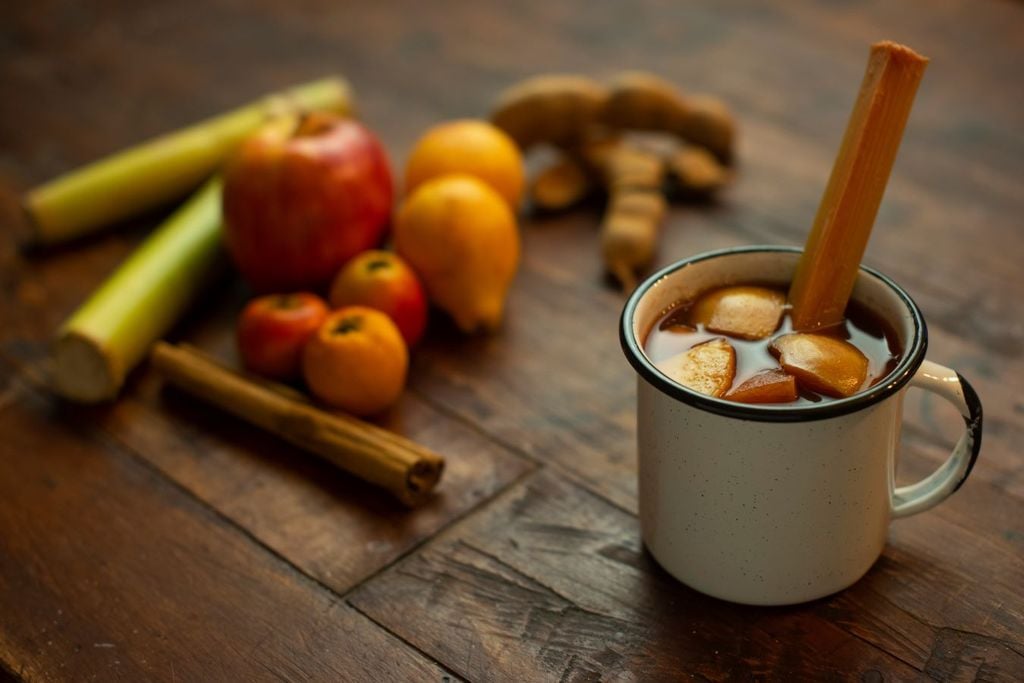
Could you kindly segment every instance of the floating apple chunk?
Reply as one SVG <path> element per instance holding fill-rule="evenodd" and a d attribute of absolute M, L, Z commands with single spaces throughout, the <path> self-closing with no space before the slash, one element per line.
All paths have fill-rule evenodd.
<path fill-rule="evenodd" d="M 736 402 L 761 404 L 770 403 L 782 403 L 795 401 L 798 397 L 795 377 L 778 368 L 763 371 L 751 377 L 734 388 L 726 394 L 725 398 Z"/>
<path fill-rule="evenodd" d="M 716 338 L 696 345 L 684 352 L 676 355 L 659 364 L 659 369 L 679 384 L 698 392 L 716 397 L 722 397 L 729 389 L 734 379 L 736 367 L 736 356 L 734 348 L 723 338 Z"/>
<path fill-rule="evenodd" d="M 700 297 L 690 311 L 689 323 L 695 325 L 703 325 L 706 330 L 749 340 L 762 339 L 769 336 L 778 328 L 784 313 L 785 296 L 781 291 L 757 286 L 731 286 L 714 290 Z"/>
<path fill-rule="evenodd" d="M 847 341 L 819 334 L 805 333 L 793 333 L 780 336 L 770 344 L 771 352 L 778 357 L 782 367 L 786 372 L 795 376 L 798 383 L 812 391 L 838 398 L 851 396 L 861 388 L 866 379 L 869 361 L 861 351 Z"/>

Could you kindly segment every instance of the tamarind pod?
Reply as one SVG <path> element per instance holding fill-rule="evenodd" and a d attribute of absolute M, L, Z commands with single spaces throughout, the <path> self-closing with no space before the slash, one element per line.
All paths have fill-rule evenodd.
<path fill-rule="evenodd" d="M 655 153 L 620 143 L 608 156 L 606 179 L 609 192 L 614 193 L 620 190 L 637 188 L 642 189 L 657 190 L 662 187 L 665 171 L 664 161 Z"/>
<path fill-rule="evenodd" d="M 624 291 L 629 291 L 636 287 L 636 273 L 650 264 L 654 257 L 659 229 L 666 212 L 666 202 L 659 192 L 636 190 L 614 193 L 602 222 L 601 235 L 601 249 L 606 268 L 619 283 Z"/>
<path fill-rule="evenodd" d="M 534 207 L 546 211 L 559 211 L 572 207 L 588 196 L 594 188 L 591 177 L 575 158 L 563 157 L 550 166 L 541 171 L 534 179 L 530 187 L 530 198 Z"/>
<path fill-rule="evenodd" d="M 636 189 L 632 189 L 614 193 L 609 201 L 608 214 L 617 215 L 629 215 L 649 218 L 655 223 L 660 223 L 664 218 L 667 212 L 667 203 L 663 195 L 659 192 Z"/>
<path fill-rule="evenodd" d="M 708 95 L 693 95 L 688 98 L 686 110 L 675 131 L 681 137 L 692 144 L 706 148 L 721 161 L 727 162 L 732 158 L 735 138 L 735 121 L 727 105 L 718 98 Z"/>
<path fill-rule="evenodd" d="M 710 194 L 727 184 L 731 179 L 731 172 L 715 158 L 712 154 L 702 147 L 686 146 L 675 151 L 667 160 L 668 170 L 681 190 L 695 194 Z"/>
<path fill-rule="evenodd" d="M 668 208 L 661 190 L 664 171 L 664 162 L 657 154 L 622 143 L 613 150 L 608 158 L 607 179 L 610 197 L 601 228 L 601 248 L 607 269 L 620 283 L 624 291 L 632 290 L 636 283 L 636 272 L 648 266 L 654 257 L 659 228 Z"/>
<path fill-rule="evenodd" d="M 538 76 L 524 80 L 505 90 L 499 97 L 490 118 L 492 123 L 506 132 L 523 150 L 537 143 L 548 143 L 568 148 L 575 146 L 599 119 L 608 95 L 607 87 L 585 76 L 552 74 Z"/>
<path fill-rule="evenodd" d="M 602 117 L 604 124 L 619 129 L 625 129 L 674 132 L 681 127 L 687 112 L 687 104 L 682 94 L 673 84 L 658 76 L 646 72 L 632 71 L 618 74 L 612 78 Z"/>
<path fill-rule="evenodd" d="M 603 183 L 607 181 L 612 157 L 623 143 L 621 137 L 617 135 L 608 135 L 600 137 L 593 137 L 585 139 L 581 144 L 571 150 L 570 154 L 580 162 L 589 172 Z"/>

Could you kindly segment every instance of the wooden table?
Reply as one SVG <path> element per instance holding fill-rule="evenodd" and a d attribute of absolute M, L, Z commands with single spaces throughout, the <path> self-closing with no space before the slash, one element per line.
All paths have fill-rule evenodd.
<path fill-rule="evenodd" d="M 9 2 L 0 13 L 0 600 L 0 679 L 87 681 L 454 680 L 860 679 L 1021 680 L 1024 676 L 1024 400 L 1019 392 L 1024 373 L 1024 191 L 1024 9 L 1011 2 L 779 3 L 566 2 L 424 4 L 250 1 L 86 2 Z M 19 192 L 90 159 L 289 84 L 340 70 L 355 83 L 363 117 L 386 141 L 397 169 L 418 134 L 441 119 L 483 115 L 501 87 L 543 69 L 605 74 L 624 66 L 653 69 L 689 89 L 717 93 L 733 106 L 741 122 L 738 182 L 716 204 L 676 206 L 666 226 L 659 264 L 711 248 L 752 243 L 802 244 L 831 166 L 872 41 L 903 40 L 931 58 L 866 260 L 905 285 L 931 323 L 930 358 L 959 369 L 972 380 L 985 402 L 986 434 L 981 458 L 967 486 L 934 511 L 895 523 L 883 558 L 859 584 L 837 596 L 792 608 L 754 609 L 714 601 L 675 582 L 642 550 L 635 513 L 634 378 L 617 345 L 616 322 L 624 298 L 604 283 L 595 240 L 596 210 L 522 223 L 526 254 L 512 292 L 506 327 L 494 337 L 463 338 L 438 317 L 414 360 L 409 391 L 383 423 L 446 454 L 450 466 L 436 500 L 415 512 L 272 438 L 162 386 L 151 371 L 136 372 L 118 403 L 89 410 L 60 403 L 45 389 L 47 343 L 59 323 L 154 224 L 155 216 L 67 248 L 32 254 L 17 248 Z M 944 459 L 960 424 L 951 410 L 914 391 L 908 395 L 900 479 L 918 479 Z M 213 293 L 172 334 L 229 358 L 232 354 L 231 323 L 246 293 L 240 284 Z"/>

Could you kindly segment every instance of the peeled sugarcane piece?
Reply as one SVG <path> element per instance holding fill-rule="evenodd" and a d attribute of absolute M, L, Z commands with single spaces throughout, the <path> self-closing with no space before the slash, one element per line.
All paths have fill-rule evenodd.
<path fill-rule="evenodd" d="M 672 357 L 658 364 L 659 369 L 676 382 L 695 391 L 714 397 L 723 397 L 729 389 L 735 376 L 736 364 L 736 356 L 734 348 L 723 338 L 717 338 L 696 345 L 687 351 Z"/>
<path fill-rule="evenodd" d="M 694 194 L 706 195 L 713 193 L 728 183 L 731 178 L 731 173 L 715 156 L 702 147 L 684 146 L 677 149 L 667 161 L 668 168 L 672 176 L 681 190 Z"/>
<path fill-rule="evenodd" d="M 899 146 L 918 86 L 929 61 L 907 47 L 886 41 L 872 46 L 866 72 L 839 151 L 789 292 L 794 329 L 808 331 L 837 324 L 842 321 Z"/>
<path fill-rule="evenodd" d="M 572 207 L 587 197 L 593 190 L 592 179 L 580 164 L 569 158 L 562 158 L 540 172 L 534 179 L 530 187 L 530 196 L 533 206 L 544 211 L 559 211 Z"/>
<path fill-rule="evenodd" d="M 800 385 L 812 391 L 834 397 L 848 397 L 857 392 L 866 380 L 869 361 L 861 351 L 847 341 L 823 335 L 808 333 L 790 333 L 773 340 L 770 346 L 771 352 L 778 357 L 783 370 L 795 377 Z"/>
<path fill-rule="evenodd" d="M 785 297 L 781 292 L 763 287 L 751 286 L 731 286 L 714 290 L 701 296 L 689 311 L 688 322 L 692 325 L 702 325 L 706 330 L 749 340 L 756 340 L 766 338 L 777 330 L 784 312 Z"/>
<path fill-rule="evenodd" d="M 177 198 L 194 188 L 218 168 L 227 155 L 250 133 L 275 114 L 288 111 L 326 110 L 341 114 L 352 113 L 352 95 L 347 82 L 339 78 L 330 78 L 302 85 L 264 98 L 249 105 L 160 137 L 95 162 L 59 177 L 29 191 L 24 199 L 24 205 L 32 225 L 36 243 L 53 244 L 78 237 L 105 225 L 124 219 Z"/>
<path fill-rule="evenodd" d="M 704 147 L 722 162 L 728 162 L 732 159 L 736 128 L 733 116 L 726 104 L 716 97 L 705 95 L 692 95 L 687 98 L 685 113 L 674 132 L 691 144 Z"/>
<path fill-rule="evenodd" d="M 728 392 L 724 397 L 729 400 L 744 403 L 764 404 L 769 403 L 784 403 L 794 401 L 798 398 L 796 379 L 781 369 L 770 369 L 756 374 Z"/>
<path fill-rule="evenodd" d="M 150 346 L 176 322 L 199 291 L 212 280 L 223 260 L 221 248 L 221 181 L 215 177 L 162 224 L 94 293 L 62 326 L 54 347 L 55 381 L 57 392 L 77 402 L 93 403 L 115 398 L 128 371 L 144 357 Z"/>
<path fill-rule="evenodd" d="M 535 144 L 548 143 L 568 149 L 579 143 L 598 120 L 603 110 L 608 92 L 606 87 L 585 76 L 552 74 L 533 77 L 515 84 L 500 95 L 491 117 L 492 122 L 512 137 L 523 150 Z"/>
<path fill-rule="evenodd" d="M 610 92 L 603 112 L 603 122 L 611 128 L 671 132 L 680 128 L 686 116 L 687 105 L 683 96 L 674 85 L 662 78 L 646 72 L 634 72 L 621 73 L 613 77 L 609 88 Z"/>

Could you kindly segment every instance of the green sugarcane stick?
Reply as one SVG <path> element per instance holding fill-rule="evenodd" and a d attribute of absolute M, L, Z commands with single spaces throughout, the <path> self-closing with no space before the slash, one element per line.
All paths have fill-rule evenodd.
<path fill-rule="evenodd" d="M 143 358 L 153 343 L 169 330 L 204 286 L 213 280 L 225 260 L 221 246 L 221 179 L 215 176 L 160 226 L 93 294 L 62 326 L 54 347 L 55 384 L 58 393 L 77 402 L 96 403 L 116 397 L 129 370 Z"/>
<path fill-rule="evenodd" d="M 37 244 L 53 244 L 69 240 L 175 199 L 193 189 L 218 168 L 229 153 L 249 134 L 270 117 L 283 112 L 322 110 L 347 115 L 352 113 L 352 95 L 347 82 L 339 78 L 327 78 L 290 89 L 176 132 L 165 135 L 87 165 L 29 191 L 23 201 Z"/>

